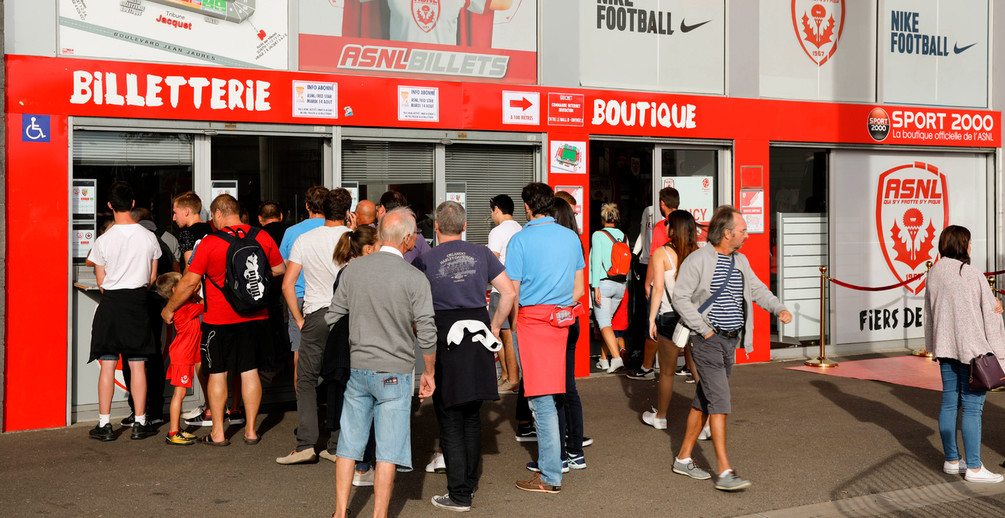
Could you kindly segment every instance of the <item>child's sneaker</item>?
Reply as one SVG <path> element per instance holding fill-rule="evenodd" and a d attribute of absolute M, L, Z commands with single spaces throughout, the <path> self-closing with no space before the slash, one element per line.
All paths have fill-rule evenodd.
<path fill-rule="evenodd" d="M 239 425 L 245 423 L 245 415 L 242 409 L 236 409 L 234 410 L 228 410 L 226 416 L 227 419 L 231 425 Z"/>
<path fill-rule="evenodd" d="M 165 437 L 166 442 L 171 445 L 190 445 L 194 444 L 196 436 L 193 435 L 186 432 L 178 431 L 179 432 L 170 433 Z"/>

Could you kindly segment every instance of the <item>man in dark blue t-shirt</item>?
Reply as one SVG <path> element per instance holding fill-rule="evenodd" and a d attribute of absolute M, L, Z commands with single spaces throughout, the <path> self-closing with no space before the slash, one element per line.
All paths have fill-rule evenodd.
<path fill-rule="evenodd" d="M 498 339 L 503 321 L 508 318 L 515 296 L 515 291 L 500 261 L 487 247 L 462 241 L 461 235 L 466 225 L 464 208 L 456 202 L 446 201 L 437 207 L 434 227 L 439 245 L 413 260 L 413 264 L 425 274 L 430 283 L 438 335 L 433 402 L 440 428 L 440 442 L 447 471 L 448 493 L 432 497 L 433 506 L 461 511 L 470 510 L 473 489 L 477 486 L 481 443 L 480 409 L 483 400 L 499 400 L 496 382 L 494 353 L 502 346 Z M 489 283 L 501 293 L 498 309 L 490 322 L 486 305 L 486 288 Z"/>

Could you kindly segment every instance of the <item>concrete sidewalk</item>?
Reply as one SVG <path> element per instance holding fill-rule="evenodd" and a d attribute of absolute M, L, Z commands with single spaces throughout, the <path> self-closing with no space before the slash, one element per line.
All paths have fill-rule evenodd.
<path fill-rule="evenodd" d="M 655 401 L 655 382 L 629 380 L 621 376 L 597 376 L 579 381 L 588 435 L 596 442 L 585 450 L 588 469 L 566 474 L 560 495 L 531 494 L 515 489 L 515 480 L 529 477 L 523 465 L 534 458 L 535 443 L 516 443 L 513 434 L 514 395 L 505 395 L 500 403 L 484 406 L 483 476 L 472 510 L 473 515 L 510 517 L 663 515 L 676 516 L 1005 516 L 1005 484 L 981 486 L 941 472 L 943 457 L 936 421 L 941 394 L 928 390 L 786 370 L 793 362 L 737 366 L 733 376 L 734 411 L 728 422 L 730 460 L 740 475 L 754 482 L 750 490 L 732 495 L 715 490 L 711 481 L 696 481 L 672 473 L 670 467 L 683 433 L 683 421 L 695 389 L 677 376 L 668 431 L 658 431 L 641 423 L 639 415 Z M 227 431 L 238 440 L 226 448 L 167 446 L 160 435 L 141 441 L 128 440 L 128 431 L 113 443 L 100 443 L 86 437 L 93 421 L 68 428 L 0 435 L 0 499 L 4 516 L 330 516 L 333 510 L 333 464 L 323 460 L 319 464 L 280 466 L 273 460 L 294 448 L 295 412 L 287 408 L 268 411 L 259 418 L 260 445 L 247 447 L 240 439 L 240 426 Z M 428 502 L 433 495 L 445 493 L 445 476 L 422 471 L 436 445 L 436 424 L 430 401 L 417 407 L 413 423 L 413 472 L 398 475 L 391 507 L 394 516 L 446 515 Z M 1005 394 L 991 393 L 985 406 L 982 459 L 992 471 L 1000 471 L 1005 447 Z M 354 515 L 369 516 L 372 510 L 372 489 L 353 490 L 350 508 Z M 715 456 L 710 443 L 701 442 L 695 454 L 699 466 L 710 468 Z"/>

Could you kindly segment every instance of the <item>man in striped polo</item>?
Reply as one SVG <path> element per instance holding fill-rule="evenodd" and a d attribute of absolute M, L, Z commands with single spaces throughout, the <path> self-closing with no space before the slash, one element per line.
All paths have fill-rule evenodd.
<path fill-rule="evenodd" d="M 728 382 L 741 338 L 747 355 L 752 351 L 752 301 L 776 315 L 784 324 L 791 321 L 792 315 L 752 271 L 746 257 L 738 251 L 747 238 L 747 226 L 739 211 L 729 205 L 719 207 L 713 215 L 708 227 L 708 244 L 688 256 L 681 264 L 672 298 L 673 304 L 685 325 L 691 330 L 692 354 L 699 378 L 682 445 L 673 465 L 673 472 L 701 480 L 712 478 L 709 473 L 697 467 L 691 458 L 691 452 L 706 421 L 710 426 L 719 474 L 714 488 L 725 491 L 740 491 L 752 485 L 749 481 L 739 478 L 730 466 L 726 453 L 726 415 L 731 412 L 730 393 Z"/>

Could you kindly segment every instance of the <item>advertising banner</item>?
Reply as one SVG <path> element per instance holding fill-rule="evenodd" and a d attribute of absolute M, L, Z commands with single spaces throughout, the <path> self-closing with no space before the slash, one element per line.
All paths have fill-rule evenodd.
<path fill-rule="evenodd" d="M 881 3 L 880 18 L 880 48 L 882 83 L 882 99 L 887 102 L 983 107 L 988 106 L 988 91 L 989 2 L 985 0 L 954 2 L 946 0 L 885 0 Z"/>
<path fill-rule="evenodd" d="M 533 84 L 537 82 L 537 0 L 303 0 L 300 5 L 299 61 L 301 70 L 332 72 L 347 74 L 408 76 L 459 80 Z"/>
<path fill-rule="evenodd" d="M 837 0 L 792 0 L 786 1 L 759 2 L 759 26 L 777 29 L 759 31 L 760 94 L 765 97 L 844 101 L 875 101 L 876 8 L 873 2 Z"/>
<path fill-rule="evenodd" d="M 759 139 L 771 134 L 773 140 L 792 141 L 993 148 L 1001 146 L 1001 113 L 985 110 L 728 98 L 706 96 L 526 86 L 516 90 L 505 84 L 371 77 L 363 81 L 355 77 L 311 73 L 21 56 L 7 56 L 7 97 L 19 100 L 18 126 L 11 134 L 26 130 L 24 140 L 40 147 L 47 144 L 28 138 L 48 134 L 43 114 L 154 119 L 212 120 L 283 123 L 337 124 L 347 126 L 446 128 L 458 130 L 549 132 L 556 141 L 555 131 L 579 143 L 589 134 L 684 138 Z M 576 165 L 575 153 L 550 149 L 555 171 L 568 172 Z M 547 102 L 546 115 L 536 108 Z"/>
<path fill-rule="evenodd" d="M 686 210 L 692 213 L 698 225 L 707 225 L 714 211 L 713 176 L 675 176 L 675 177 L 662 177 L 662 187 L 672 187 L 678 190 L 680 197 L 679 210 Z"/>
<path fill-rule="evenodd" d="M 725 6 L 723 1 L 693 0 L 635 0 L 631 2 L 579 2 L 580 81 L 584 86 L 716 94 L 724 94 L 725 72 Z"/>
<path fill-rule="evenodd" d="M 986 158 L 980 155 L 933 153 L 893 153 L 873 154 L 857 151 L 833 151 L 833 166 L 831 188 L 831 213 L 845 217 L 833 217 L 831 277 L 856 286 L 876 288 L 907 282 L 904 286 L 882 291 L 865 291 L 844 287 L 832 287 L 832 329 L 836 344 L 924 337 L 923 316 L 926 263 L 938 261 L 938 239 L 942 229 L 951 224 L 962 225 L 971 230 L 974 266 L 983 270 L 987 243 Z"/>
<path fill-rule="evenodd" d="M 137 0 L 103 1 L 59 0 L 59 47 L 60 55 L 217 65 L 230 67 L 284 69 L 288 68 L 288 0 Z"/>

